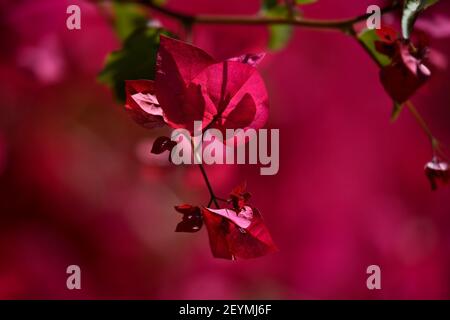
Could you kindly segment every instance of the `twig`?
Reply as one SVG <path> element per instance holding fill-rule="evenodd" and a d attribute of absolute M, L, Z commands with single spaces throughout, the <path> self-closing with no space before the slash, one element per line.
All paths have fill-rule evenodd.
<path fill-rule="evenodd" d="M 199 164 L 199 167 L 204 179 L 211 197 L 208 207 L 213 203 L 215 204 L 216 208 L 220 208 L 219 204 L 213 190 L 207 175 L 205 170 L 203 164 Z"/>
<path fill-rule="evenodd" d="M 436 153 L 436 151 L 441 152 L 440 147 L 440 143 L 438 139 L 434 136 L 431 130 L 428 125 L 415 107 L 411 101 L 407 101 L 405 104 L 408 109 L 416 121 L 422 129 L 427 136 L 430 141 L 432 148 L 433 153 Z"/>
<path fill-rule="evenodd" d="M 346 19 L 331 20 L 321 19 L 310 19 L 297 17 L 273 18 L 256 15 L 257 16 L 241 15 L 189 15 L 175 10 L 160 6 L 154 3 L 154 1 L 142 0 L 132 1 L 134 0 L 118 0 L 121 2 L 139 3 L 146 6 L 155 11 L 172 18 L 176 19 L 185 24 L 218 24 L 227 25 L 231 24 L 236 25 L 292 25 L 298 27 L 302 27 L 316 29 L 323 29 L 349 31 L 354 24 L 365 20 L 370 17 L 371 14 L 365 14 Z M 397 3 L 381 9 L 381 13 L 383 14 L 394 11 L 400 7 Z"/>

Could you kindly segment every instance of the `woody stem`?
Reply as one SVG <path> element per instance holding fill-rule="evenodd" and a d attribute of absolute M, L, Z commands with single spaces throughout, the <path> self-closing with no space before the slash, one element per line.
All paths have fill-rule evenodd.
<path fill-rule="evenodd" d="M 155 2 L 151 0 L 139 0 L 135 1 L 129 0 L 120 0 L 120 2 L 131 2 L 140 3 L 155 11 L 177 20 L 186 25 L 199 24 L 220 24 L 224 25 L 228 24 L 239 25 L 292 25 L 298 27 L 317 29 L 322 29 L 348 31 L 354 24 L 365 20 L 370 17 L 371 14 L 365 14 L 346 19 L 331 20 L 321 19 L 310 19 L 290 16 L 279 18 L 273 18 L 261 16 L 237 15 L 190 15 L 155 4 Z M 395 3 L 380 10 L 382 14 L 388 13 L 400 8 L 399 3 Z"/>
<path fill-rule="evenodd" d="M 220 208 L 219 204 L 213 190 L 203 164 L 199 164 L 199 167 L 203 177 L 206 184 L 211 198 L 209 203 L 208 206 L 209 207 L 213 202 L 216 207 L 216 208 Z"/>
<path fill-rule="evenodd" d="M 405 105 L 408 109 L 416 121 L 430 140 L 432 146 L 433 152 L 434 153 L 439 150 L 439 146 L 440 144 L 437 138 L 436 139 L 429 127 L 418 111 L 412 103 L 411 101 L 406 101 Z"/>

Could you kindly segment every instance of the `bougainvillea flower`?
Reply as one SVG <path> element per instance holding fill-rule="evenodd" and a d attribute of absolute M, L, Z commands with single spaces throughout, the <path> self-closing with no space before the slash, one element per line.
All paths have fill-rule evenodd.
<path fill-rule="evenodd" d="M 218 209 L 202 208 L 203 219 L 207 229 L 211 248 L 213 256 L 217 258 L 232 259 L 240 258 L 245 259 L 254 258 L 275 252 L 278 250 L 271 237 L 269 232 L 266 227 L 258 210 L 247 206 L 239 212 L 231 209 Z"/>
<path fill-rule="evenodd" d="M 432 189 L 435 190 L 438 188 L 438 182 L 444 184 L 448 184 L 450 179 L 449 166 L 448 162 L 440 160 L 435 156 L 432 160 L 425 165 L 425 173 L 430 182 Z"/>
<path fill-rule="evenodd" d="M 264 82 L 255 67 L 263 58 L 265 54 L 247 54 L 220 62 L 217 61 L 201 49 L 181 41 L 161 35 L 160 44 L 157 56 L 156 77 L 155 81 L 145 80 L 127 81 L 126 93 L 127 97 L 126 107 L 131 113 L 135 121 L 147 128 L 151 128 L 167 124 L 174 128 L 184 128 L 193 131 L 193 121 L 202 121 L 204 127 L 211 127 L 223 130 L 228 128 L 233 129 L 261 128 L 267 120 L 268 114 L 268 97 Z"/>
<path fill-rule="evenodd" d="M 164 114 L 165 119 L 172 128 L 185 128 L 192 131 L 194 120 L 202 121 L 204 127 L 214 127 L 220 129 L 230 128 L 234 129 L 259 128 L 265 124 L 268 116 L 268 96 L 263 80 L 255 68 L 251 65 L 259 61 L 260 57 L 239 58 L 218 62 L 202 50 L 186 43 L 163 36 L 161 36 L 158 57 L 155 85 L 155 93 Z"/>
<path fill-rule="evenodd" d="M 183 215 L 182 221 L 177 225 L 175 232 L 187 232 L 191 233 L 196 232 L 200 230 L 203 224 L 201 213 L 201 208 L 187 204 L 182 204 L 184 205 L 175 206 L 175 210 Z"/>
<path fill-rule="evenodd" d="M 257 54 L 247 54 L 232 58 L 228 59 L 228 61 L 234 61 L 248 64 L 254 67 L 255 67 L 262 61 L 265 56 L 265 53 L 261 53 Z"/>
<path fill-rule="evenodd" d="M 377 51 L 390 57 L 393 57 L 395 53 L 395 43 L 398 38 L 398 34 L 395 29 L 392 28 L 388 26 L 383 26 L 382 28 L 374 30 L 376 34 L 379 39 L 378 41 L 375 41 L 375 47 Z"/>
<path fill-rule="evenodd" d="M 217 258 L 232 259 L 240 258 L 245 259 L 258 257 L 275 252 L 278 250 L 273 241 L 268 230 L 265 226 L 258 210 L 249 206 L 244 206 L 241 210 L 237 210 L 226 208 L 222 209 L 202 208 L 184 203 L 183 205 L 175 206 L 175 210 L 183 215 L 182 221 L 176 227 L 176 232 L 187 232 L 191 233 L 199 231 L 204 223 L 207 229 L 211 249 L 213 256 Z"/>
<path fill-rule="evenodd" d="M 243 208 L 242 209 L 242 210 L 237 211 L 233 209 L 223 208 L 225 209 L 216 209 L 208 208 L 209 211 L 216 214 L 221 216 L 229 220 L 239 227 L 244 229 L 249 227 L 251 223 L 252 214 L 252 210 L 251 207 L 247 206 Z"/>
<path fill-rule="evenodd" d="M 160 107 L 157 99 L 155 95 L 154 82 L 149 80 L 128 80 L 126 83 L 126 102 L 125 107 L 135 121 L 139 124 L 149 129 L 162 126 L 166 124 L 163 118 L 163 111 Z"/>
<path fill-rule="evenodd" d="M 421 60 L 411 55 L 407 44 L 403 43 L 398 45 L 398 54 L 393 59 L 391 64 L 383 68 L 380 73 L 381 81 L 385 89 L 392 99 L 398 103 L 403 103 L 409 99 L 427 80 L 431 73 L 429 69 L 423 64 Z"/>
<path fill-rule="evenodd" d="M 383 42 L 393 43 L 398 38 L 398 34 L 396 30 L 393 28 L 389 26 L 382 26 L 381 28 L 377 29 L 375 29 L 375 32 L 379 39 Z"/>
<path fill-rule="evenodd" d="M 242 184 L 234 188 L 230 194 L 230 201 L 233 207 L 236 211 L 239 211 L 243 209 L 247 204 L 249 199 L 250 199 L 251 195 L 250 193 L 246 191 L 246 183 L 242 183 Z"/>
<path fill-rule="evenodd" d="M 376 47 L 379 52 L 388 56 L 391 58 L 391 63 L 381 69 L 380 74 L 381 81 L 388 94 L 398 103 L 403 103 L 411 97 L 427 80 L 431 74 L 430 70 L 423 63 L 426 53 L 425 47 L 421 43 L 417 49 L 409 40 L 394 38 L 397 34 L 391 28 L 382 28 L 377 34 L 381 41 L 375 43 Z"/>
<path fill-rule="evenodd" d="M 177 142 L 171 140 L 171 138 L 164 136 L 159 136 L 154 142 L 152 146 L 151 153 L 156 154 L 160 154 L 166 151 L 169 151 L 169 161 L 172 162 L 171 153 L 172 149 L 177 145 Z"/>
<path fill-rule="evenodd" d="M 157 138 L 154 142 L 152 146 L 151 153 L 158 154 L 160 154 L 166 151 L 170 151 L 175 147 L 177 143 L 176 142 L 171 140 L 170 138 L 165 136 L 162 136 Z"/>

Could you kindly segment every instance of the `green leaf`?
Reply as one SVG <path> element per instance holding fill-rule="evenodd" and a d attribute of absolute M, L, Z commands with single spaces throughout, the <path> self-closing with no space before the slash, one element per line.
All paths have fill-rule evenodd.
<path fill-rule="evenodd" d="M 293 34 L 293 26 L 287 24 L 269 25 L 269 41 L 268 46 L 270 50 L 276 51 L 282 49 L 287 45 Z M 289 8 L 281 5 L 277 5 L 269 10 L 265 10 L 264 13 L 267 17 L 274 18 L 288 18 L 290 14 Z"/>
<path fill-rule="evenodd" d="M 440 1 L 438 0 L 426 0 L 425 3 L 425 9 L 426 9 L 431 6 L 437 3 L 438 2 Z"/>
<path fill-rule="evenodd" d="M 317 0 L 295 0 L 295 3 L 299 5 L 304 5 L 311 4 L 317 2 Z"/>
<path fill-rule="evenodd" d="M 112 52 L 107 56 L 103 70 L 98 74 L 98 80 L 113 89 L 117 98 L 121 101 L 125 101 L 125 80 L 148 79 L 153 79 L 155 70 L 156 56 L 159 43 L 159 35 L 166 32 L 159 28 L 141 28 L 132 33 L 124 42 L 122 49 Z"/>
<path fill-rule="evenodd" d="M 153 4 L 157 6 L 162 6 L 166 4 L 166 0 L 153 0 Z"/>
<path fill-rule="evenodd" d="M 366 29 L 360 33 L 358 37 L 359 39 L 364 45 L 374 58 L 379 62 L 381 66 L 385 66 L 390 64 L 391 60 L 389 57 L 377 51 L 375 45 L 375 41 L 379 40 L 375 30 L 373 29 Z"/>
<path fill-rule="evenodd" d="M 291 38 L 293 33 L 293 29 L 292 26 L 286 25 L 273 25 L 269 27 L 270 35 L 268 47 L 272 50 L 275 51 L 283 49 L 288 43 Z"/>
<path fill-rule="evenodd" d="M 262 3 L 262 10 L 265 11 L 269 10 L 273 8 L 277 7 L 278 3 L 278 1 L 276 0 L 263 0 Z"/>
<path fill-rule="evenodd" d="M 394 102 L 394 104 L 391 116 L 391 122 L 395 122 L 398 118 L 400 114 L 403 109 L 404 104 L 400 104 L 396 102 Z"/>
<path fill-rule="evenodd" d="M 113 2 L 112 7 L 113 12 L 114 16 L 114 27 L 117 34 L 121 40 L 124 40 L 137 29 L 145 27 L 148 21 L 145 11 L 143 7 L 137 4 L 133 3 L 129 3 Z"/>
<path fill-rule="evenodd" d="M 427 3 L 427 0 L 405 0 L 402 17 L 401 22 L 402 31 L 402 35 L 404 39 L 409 39 L 410 35 L 411 34 L 416 20 L 421 11 L 424 9 Z"/>

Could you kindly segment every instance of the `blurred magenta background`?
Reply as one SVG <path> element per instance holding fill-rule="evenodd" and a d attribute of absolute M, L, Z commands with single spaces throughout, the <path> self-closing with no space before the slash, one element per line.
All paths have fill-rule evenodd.
<path fill-rule="evenodd" d="M 260 259 L 234 262 L 212 259 L 205 229 L 197 234 L 178 234 L 173 232 L 180 217 L 172 207 L 181 203 L 206 204 L 209 198 L 198 168 L 167 165 L 166 156 L 158 157 L 149 154 L 152 140 L 166 130 L 148 131 L 135 124 L 115 101 L 110 90 L 95 81 L 106 54 L 120 45 L 104 12 L 90 2 L 51 0 L 0 0 L 0 245 L 0 298 L 42 298 L 259 299 L 342 299 L 346 298 L 377 299 L 450 298 L 450 190 L 446 187 L 432 193 L 422 167 L 431 158 L 429 142 L 407 111 L 403 113 L 397 123 L 390 124 L 391 102 L 378 80 L 378 68 L 352 39 L 340 33 L 298 29 L 285 50 L 269 54 L 259 68 L 267 84 L 271 105 L 268 127 L 281 129 L 280 172 L 274 176 L 260 176 L 258 166 L 234 166 L 206 167 L 217 194 L 226 195 L 236 185 L 247 179 L 253 202 L 263 215 L 281 252 Z M 415 95 L 414 101 L 437 135 L 446 145 L 450 145 L 449 107 L 450 3 L 442 1 L 423 16 L 423 27 L 439 16 L 441 25 L 430 41 L 438 64 L 429 83 Z M 266 50 L 267 32 L 265 27 L 195 26 L 193 42 L 218 58 Z M 168 6 L 190 13 L 253 14 L 259 10 L 259 1 L 169 0 Z M 318 18 L 346 18 L 364 13 L 368 5 L 383 2 L 372 0 L 321 0 L 305 8 L 305 15 Z M 69 32 L 65 26 L 68 4 L 79 4 L 82 11 L 82 30 Z M 82 290 L 69 291 L 66 287 L 66 267 L 72 264 L 80 265 L 82 272 Z M 382 290 L 369 291 L 366 287 L 366 267 L 372 264 L 380 265 L 382 273 Z M 164 25 L 176 32 L 181 30 L 174 21 L 159 16 Z"/>

